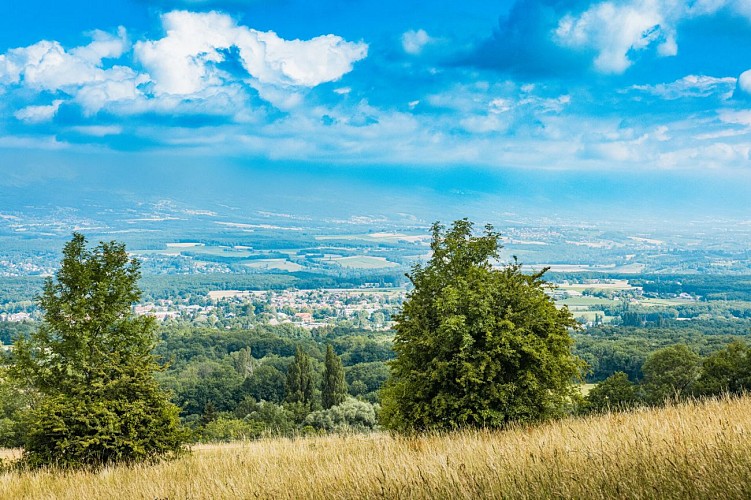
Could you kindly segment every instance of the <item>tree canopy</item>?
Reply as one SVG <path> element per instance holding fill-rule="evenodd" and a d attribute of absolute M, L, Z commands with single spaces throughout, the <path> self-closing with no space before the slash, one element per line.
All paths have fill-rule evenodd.
<path fill-rule="evenodd" d="M 424 266 L 416 265 L 408 276 L 414 287 L 396 318 L 394 347 L 397 357 L 390 363 L 391 375 L 382 394 L 384 424 L 389 428 L 401 430 L 451 429 L 469 426 L 498 427 L 512 421 L 538 420 L 561 414 L 576 396 L 575 382 L 580 375 L 583 362 L 571 354 L 572 340 L 568 332 L 578 325 L 567 308 L 559 310 L 545 292 L 547 285 L 542 278 L 544 271 L 526 275 L 517 261 L 499 268 L 494 266 L 499 258 L 500 235 L 487 225 L 482 236 L 474 236 L 472 223 L 464 219 L 455 222 L 449 230 L 437 223 L 432 226 L 431 258 Z"/>
<path fill-rule="evenodd" d="M 159 387 L 153 375 L 160 368 L 152 353 L 156 340 L 154 318 L 134 316 L 132 305 L 141 297 L 137 284 L 140 274 L 138 261 L 129 258 L 123 243 L 101 243 L 90 251 L 83 235 L 76 233 L 64 248 L 61 266 L 54 279 L 48 278 L 38 302 L 44 314 L 43 324 L 26 339 L 20 338 L 15 345 L 11 375 L 37 402 L 27 411 L 28 429 L 24 444 L 24 460 L 28 465 L 74 467 L 97 466 L 111 463 L 150 460 L 180 452 L 184 436 L 179 425 L 178 410 Z"/>

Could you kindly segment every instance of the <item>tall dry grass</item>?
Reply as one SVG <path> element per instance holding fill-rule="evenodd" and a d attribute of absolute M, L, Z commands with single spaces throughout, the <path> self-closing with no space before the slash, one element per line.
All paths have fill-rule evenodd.
<path fill-rule="evenodd" d="M 751 498 L 751 397 L 685 403 L 676 407 L 564 420 L 530 428 L 519 428 L 501 432 L 469 432 L 423 437 L 394 437 L 384 434 L 361 436 L 266 440 L 195 448 L 193 454 L 177 461 L 150 466 L 108 468 L 97 473 L 61 473 L 49 471 L 30 473 L 8 473 L 0 476 L 0 498 L 212 499 L 233 498 L 556 498 Z"/>

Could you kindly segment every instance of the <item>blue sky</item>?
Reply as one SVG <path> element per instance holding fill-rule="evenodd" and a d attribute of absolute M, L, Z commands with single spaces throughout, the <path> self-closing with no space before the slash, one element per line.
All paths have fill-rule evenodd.
<path fill-rule="evenodd" d="M 387 178 L 417 185 L 426 177 L 440 177 L 438 191 L 464 184 L 489 191 L 504 189 L 503 178 L 545 179 L 545 172 L 555 171 L 544 196 L 555 198 L 555 181 L 570 190 L 581 179 L 582 195 L 629 189 L 648 197 L 662 195 L 682 200 L 711 184 L 709 192 L 696 194 L 709 207 L 720 205 L 751 207 L 745 196 L 751 162 L 751 2 L 744 0 L 512 0 L 508 1 L 218 0 L 111 0 L 107 2 L 27 0 L 0 4 L 0 166 L 7 177 L 21 175 L 33 166 L 55 170 L 57 163 L 127 164 L 129 158 L 153 163 L 200 159 L 208 168 L 244 162 L 258 169 L 314 172 L 329 168 L 357 178 Z M 678 189 L 654 190 L 653 182 L 681 185 Z M 483 174 L 498 180 L 483 184 Z"/>

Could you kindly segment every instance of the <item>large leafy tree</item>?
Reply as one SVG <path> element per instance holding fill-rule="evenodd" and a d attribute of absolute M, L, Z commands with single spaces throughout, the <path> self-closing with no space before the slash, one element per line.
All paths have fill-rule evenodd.
<path fill-rule="evenodd" d="M 24 461 L 31 466 L 94 467 L 111 463 L 151 460 L 181 452 L 184 435 L 179 424 L 178 408 L 170 402 L 155 380 L 154 373 L 161 369 L 152 352 L 156 339 L 156 326 L 153 317 L 135 317 L 131 306 L 141 298 L 137 283 L 140 276 L 138 261 L 129 257 L 122 243 L 102 243 L 90 250 L 83 235 L 76 233 L 64 248 L 61 266 L 54 279 L 47 279 L 38 302 L 44 313 L 44 323 L 26 339 L 20 338 L 15 346 L 11 374 L 37 401 L 27 412 L 28 431 L 24 443 Z"/>
<path fill-rule="evenodd" d="M 322 382 L 321 391 L 322 405 L 325 410 L 344 402 L 348 395 L 348 391 L 343 366 L 341 360 L 334 351 L 330 343 L 327 347 L 325 362 L 325 370 Z"/>
<path fill-rule="evenodd" d="M 566 307 L 559 311 L 545 291 L 547 284 L 542 280 L 543 272 L 525 275 L 517 262 L 498 268 L 493 266 L 499 257 L 499 234 L 487 225 L 482 236 L 474 236 L 472 223 L 465 219 L 457 221 L 447 230 L 437 223 L 432 226 L 432 256 L 425 266 L 417 265 L 408 276 L 414 286 L 396 319 L 394 346 L 397 357 L 390 365 L 391 375 L 382 394 L 384 425 L 399 430 L 451 429 L 472 426 L 497 427 L 512 421 L 538 420 L 562 414 L 577 395 L 574 384 L 580 374 L 583 362 L 571 354 L 572 340 L 568 332 L 578 325 Z"/>

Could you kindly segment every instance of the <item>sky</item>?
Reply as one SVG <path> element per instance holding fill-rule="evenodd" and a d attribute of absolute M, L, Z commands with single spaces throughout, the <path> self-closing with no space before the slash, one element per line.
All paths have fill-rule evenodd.
<path fill-rule="evenodd" d="M 106 2 L 27 0 L 0 3 L 0 183 L 5 189 L 41 177 L 53 178 L 72 166 L 108 169 L 115 184 L 133 162 L 156 170 L 167 164 L 171 176 L 182 162 L 221 172 L 245 165 L 248 175 L 279 173 L 281 180 L 303 173 L 310 186 L 331 181 L 364 183 L 383 190 L 426 186 L 437 193 L 476 192 L 530 202 L 589 204 L 594 214 L 606 206 L 672 207 L 747 213 L 751 203 L 751 0 L 463 0 L 379 0 L 110 0 Z"/>

